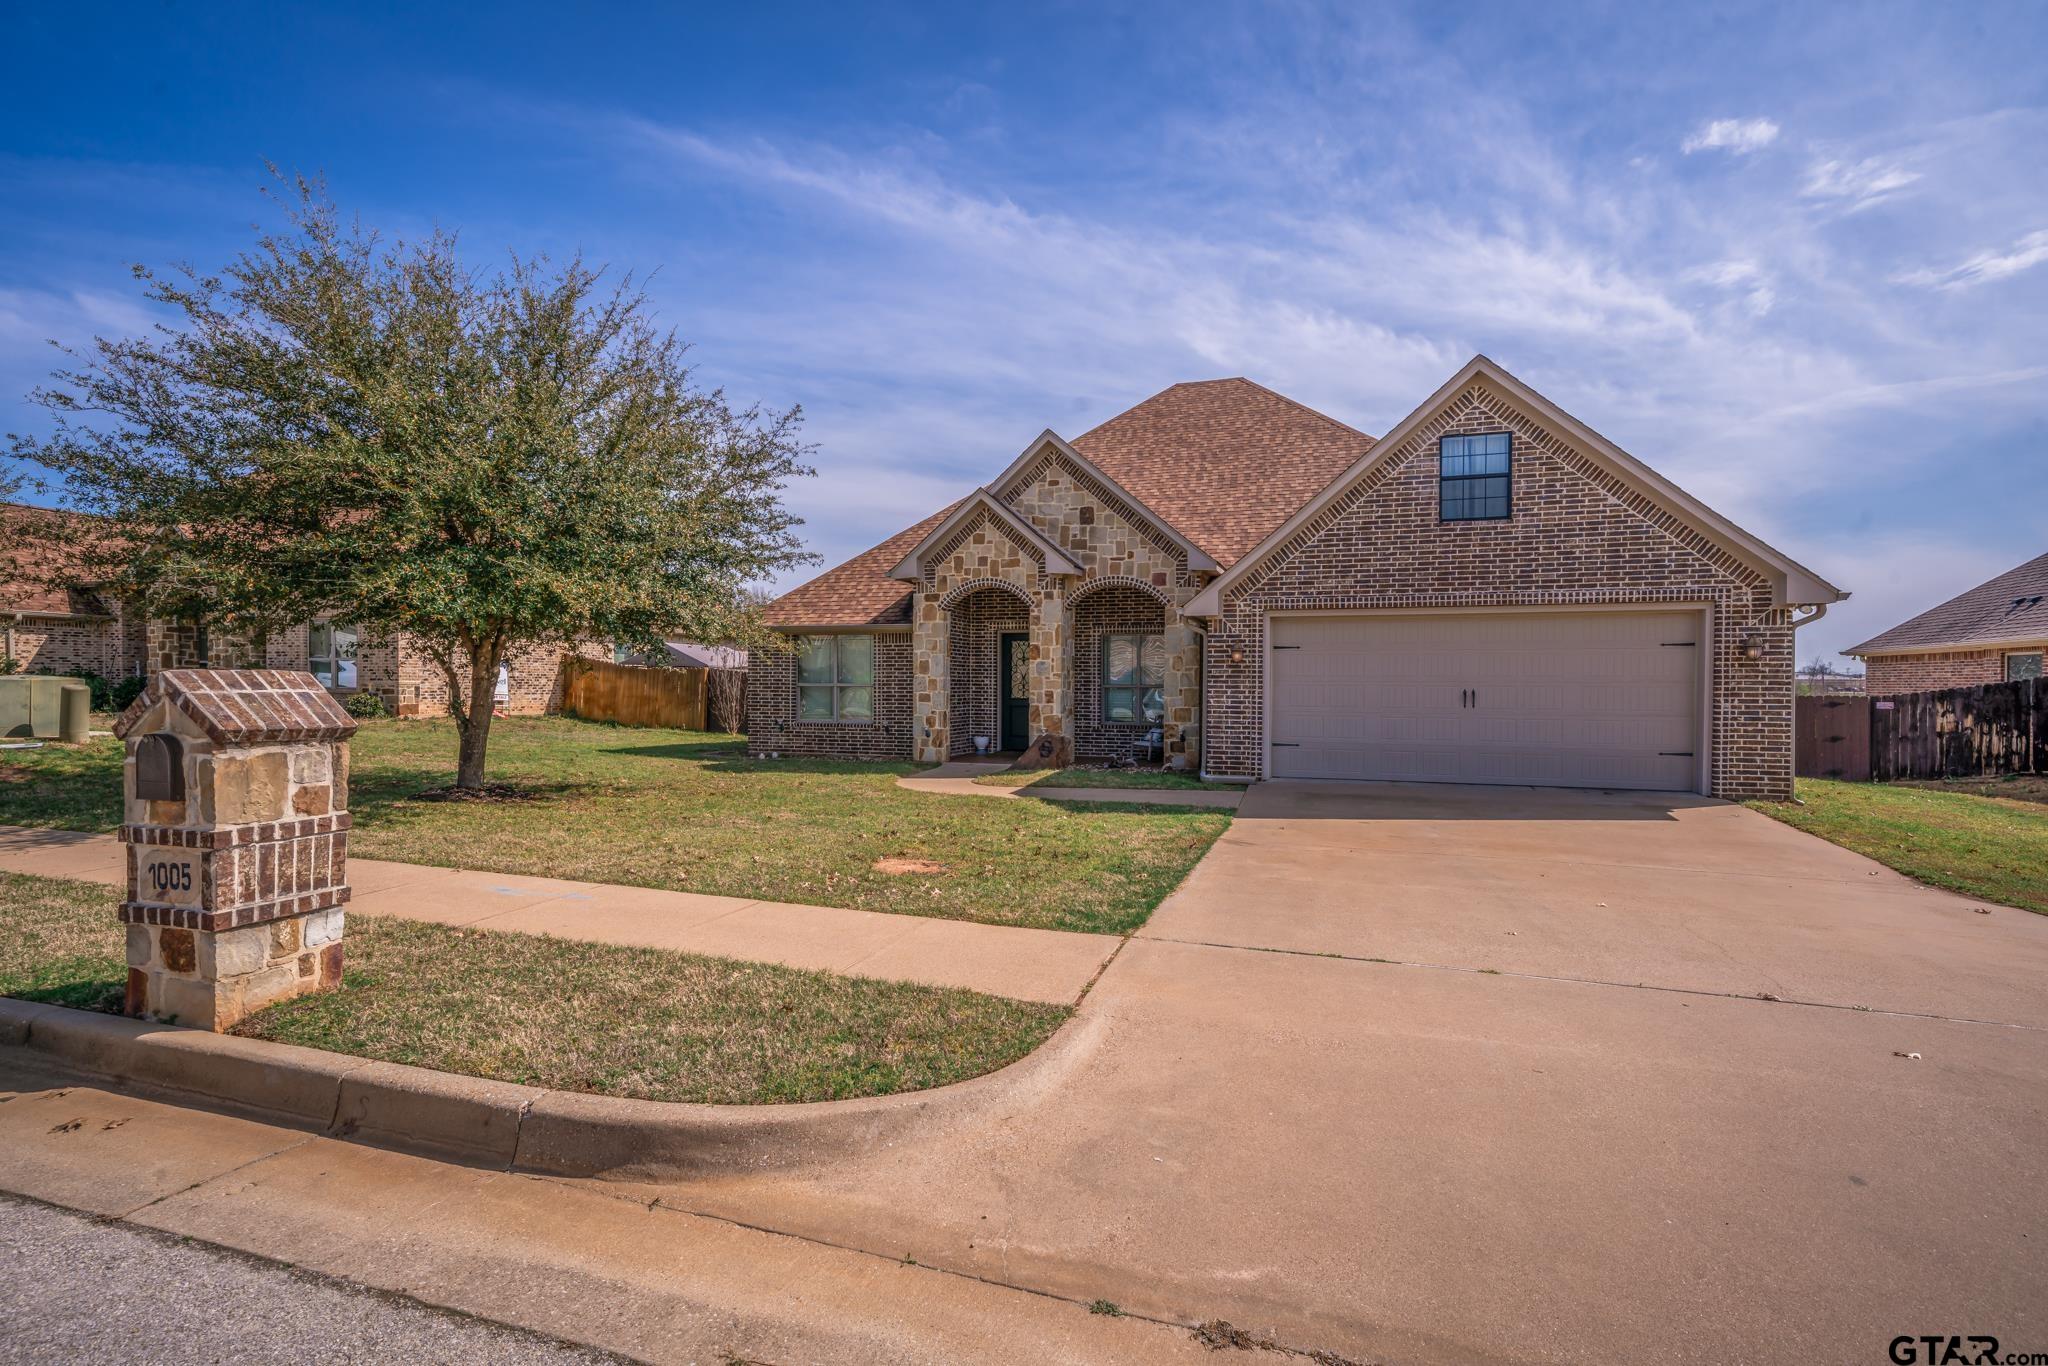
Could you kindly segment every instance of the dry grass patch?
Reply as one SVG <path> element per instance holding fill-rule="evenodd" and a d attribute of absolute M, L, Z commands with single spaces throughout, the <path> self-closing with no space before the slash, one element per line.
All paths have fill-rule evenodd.
<path fill-rule="evenodd" d="M 893 876 L 916 875 L 938 875 L 947 872 L 946 865 L 931 859 L 886 856 L 876 860 L 872 866 L 876 871 Z"/>
<path fill-rule="evenodd" d="M 701 956 L 370 917 L 349 920 L 344 988 L 278 1005 L 241 1023 L 238 1034 L 449 1072 L 564 1090 L 655 1100 L 739 1104 L 789 1103 L 881 1095 L 945 1085 L 1002 1067 L 1037 1048 L 1071 1012 L 1065 1008 L 972 993 Z M 108 1010 L 119 1009 L 125 969 L 117 892 L 95 885 L 0 873 L 0 994 Z"/>

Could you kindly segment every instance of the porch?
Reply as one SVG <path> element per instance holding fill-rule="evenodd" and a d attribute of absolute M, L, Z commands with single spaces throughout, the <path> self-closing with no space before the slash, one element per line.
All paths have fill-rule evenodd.
<path fill-rule="evenodd" d="M 1200 693 L 1200 639 L 1158 588 L 1135 579 L 1111 577 L 1086 581 L 1068 592 L 1055 580 L 1031 590 L 1002 578 L 971 582 L 923 606 L 917 626 L 917 757 L 928 764 L 974 756 L 979 750 L 1020 752 L 1050 740 L 1052 760 L 1106 761 L 1126 757 L 1152 732 L 1158 730 L 1163 760 L 1176 767 L 1196 766 Z"/>

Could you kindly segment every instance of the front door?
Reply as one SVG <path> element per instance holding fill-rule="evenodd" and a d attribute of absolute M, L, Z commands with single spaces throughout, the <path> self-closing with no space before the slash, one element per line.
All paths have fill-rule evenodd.
<path fill-rule="evenodd" d="M 1006 751 L 1020 751 L 1029 746 L 1028 634 L 1002 634 L 999 638 L 1000 714 L 1000 730 L 999 749 Z"/>

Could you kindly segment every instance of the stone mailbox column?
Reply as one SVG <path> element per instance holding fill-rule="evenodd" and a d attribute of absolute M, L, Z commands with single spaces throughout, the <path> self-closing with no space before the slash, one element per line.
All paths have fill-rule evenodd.
<path fill-rule="evenodd" d="M 309 673 L 270 670 L 168 670 L 158 674 L 114 725 L 126 745 L 124 840 L 127 846 L 127 895 L 119 915 L 128 928 L 127 1013 L 218 1031 L 274 1002 L 339 984 L 342 964 L 343 905 L 349 898 L 346 870 L 348 742 L 357 724 Z"/>

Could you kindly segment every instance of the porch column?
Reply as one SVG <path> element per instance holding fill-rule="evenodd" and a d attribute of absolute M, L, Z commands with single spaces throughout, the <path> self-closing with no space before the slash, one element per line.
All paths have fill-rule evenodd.
<path fill-rule="evenodd" d="M 1192 625 L 1174 609 L 1169 608 L 1164 629 L 1166 664 L 1162 681 L 1165 713 L 1161 730 L 1167 767 L 1197 769 L 1200 762 L 1200 698 L 1199 694 L 1201 637 Z"/>
<path fill-rule="evenodd" d="M 1031 671 L 1030 726 L 1033 742 L 1051 736 L 1063 752 L 1061 762 L 1071 755 L 1072 738 L 1073 644 L 1072 612 L 1066 598 L 1066 585 L 1061 578 L 1049 577 L 1046 586 L 1037 594 L 1029 632 Z"/>
<path fill-rule="evenodd" d="M 917 762 L 933 764 L 946 763 L 950 752 L 950 708 L 949 669 L 950 635 L 949 614 L 932 594 L 919 590 L 913 627 L 914 689 L 913 720 L 914 751 Z"/>

